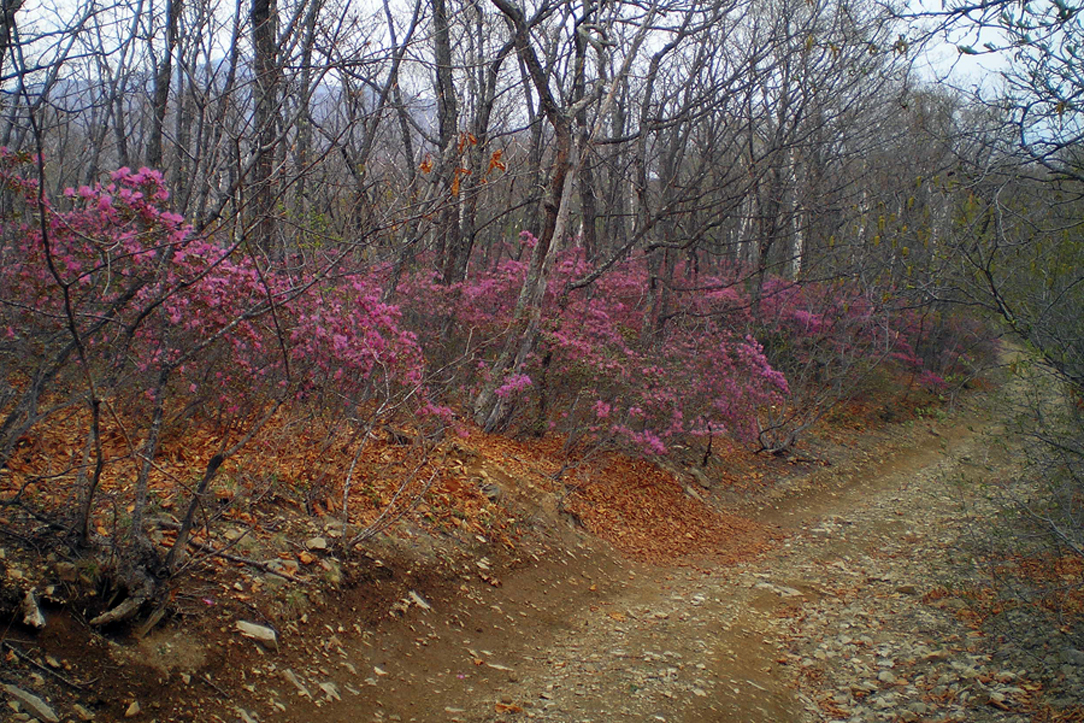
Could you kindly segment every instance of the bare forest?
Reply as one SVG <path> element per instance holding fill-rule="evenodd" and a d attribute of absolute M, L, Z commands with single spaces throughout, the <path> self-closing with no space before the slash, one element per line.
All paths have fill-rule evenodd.
<path fill-rule="evenodd" d="M 1027 441 L 1019 479 L 1032 486 L 1001 501 L 1015 528 L 999 554 L 1059 571 L 1056 594 L 1025 574 L 999 576 L 1056 595 L 1059 614 L 1084 610 L 1084 204 L 1082 6 L 1075 0 L 914 3 L 813 0 L 2 0 L 0 4 L 0 542 L 48 553 L 73 581 L 65 602 L 9 575 L 0 600 L 29 625 L 40 606 L 71 604 L 94 630 L 147 632 L 186 610 L 183 589 L 221 565 L 294 582 L 317 564 L 328 577 L 402 525 L 513 540 L 516 526 L 493 479 L 472 476 L 463 451 L 519 444 L 550 490 L 558 517 L 622 544 L 601 508 L 655 504 L 603 497 L 597 481 L 621 465 L 716 489 L 763 465 L 820 464 L 826 435 L 944 414 L 963 395 L 986 393 L 1009 377 L 1027 378 L 1031 392 L 1018 398 L 1012 434 Z M 650 528 L 631 549 L 649 556 L 697 554 L 696 534 L 650 540 Z M 275 538 L 314 519 L 335 527 L 295 550 Z"/>

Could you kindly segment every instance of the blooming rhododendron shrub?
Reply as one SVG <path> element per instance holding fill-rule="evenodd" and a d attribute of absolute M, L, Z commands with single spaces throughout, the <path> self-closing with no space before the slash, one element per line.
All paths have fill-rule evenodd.
<path fill-rule="evenodd" d="M 750 319 L 749 329 L 764 343 L 766 354 L 772 365 L 786 374 L 791 386 L 791 395 L 760 418 L 759 442 L 764 450 L 783 451 L 795 442 L 799 434 L 839 403 L 862 398 L 884 397 L 913 384 L 934 393 L 946 389 L 945 374 L 956 376 L 993 361 L 997 349 L 984 325 L 959 316 L 908 308 L 893 291 L 866 289 L 851 279 L 814 283 L 800 283 L 771 277 L 762 285 L 760 299 Z"/>
<path fill-rule="evenodd" d="M 680 294 L 670 319 L 659 325 L 648 309 L 648 271 L 643 259 L 633 259 L 604 275 L 591 287 L 566 291 L 571 281 L 591 271 L 576 249 L 564 257 L 555 278 L 553 312 L 537 353 L 548 363 L 538 373 L 544 375 L 555 405 L 565 409 L 556 426 L 573 433 L 577 424 L 584 424 L 596 436 L 606 436 L 646 454 L 665 454 L 671 444 L 685 437 L 723 434 L 747 441 L 754 433 L 757 408 L 778 402 L 788 389 L 784 376 L 771 368 L 755 339 L 736 333 L 742 312 L 731 293 Z"/>
<path fill-rule="evenodd" d="M 595 282 L 578 287 L 576 282 L 596 270 L 576 247 L 557 256 L 543 303 L 539 342 L 522 366 L 500 380 L 495 392 L 512 418 L 539 431 L 553 430 L 580 439 L 613 444 L 647 455 L 665 454 L 671 444 L 683 437 L 725 434 L 746 440 L 755 434 L 756 409 L 776 402 L 788 391 L 785 378 L 770 367 L 756 340 L 739 333 L 747 308 L 733 289 L 683 295 L 681 312 L 657 330 L 651 313 L 647 264 L 642 257 L 631 259 L 601 274 Z M 447 355 L 447 344 L 468 352 L 472 363 L 461 366 L 458 387 L 472 389 L 489 378 L 490 364 L 502 333 L 510 326 L 526 265 L 506 259 L 453 287 L 437 287 L 433 276 L 422 274 L 407 282 L 409 316 L 426 328 L 440 325 L 432 320 L 438 312 L 451 320 L 440 351 Z M 467 338 L 475 345 L 467 350 Z"/>
<path fill-rule="evenodd" d="M 290 302 L 288 309 L 291 327 L 288 335 L 290 354 L 294 366 L 303 372 L 300 384 L 303 392 L 319 392 L 323 395 L 360 402 L 373 397 L 388 397 L 394 388 L 422 391 L 424 366 L 416 335 L 401 328 L 399 307 L 381 302 L 381 290 L 364 277 L 356 275 L 332 283 L 324 282 Z"/>
<path fill-rule="evenodd" d="M 161 435 L 196 418 L 211 420 L 222 428 L 224 440 L 240 438 L 272 409 L 286 402 L 314 406 L 323 417 L 340 419 L 391 415 L 397 408 L 440 417 L 447 412 L 425 395 L 423 361 L 415 335 L 401 328 L 398 308 L 381 301 L 381 287 L 365 275 L 330 266 L 286 274 L 245 254 L 243 244 L 224 246 L 197 236 L 181 217 L 162 208 L 169 198 L 158 171 L 119 169 L 106 184 L 69 189 L 59 201 L 47 197 L 27 170 L 32 159 L 0 151 L 0 177 L 10 212 L 4 220 L 0 264 L 0 356 L 5 387 L 0 399 L 0 460 L 10 454 L 16 441 L 47 415 L 75 403 L 97 407 L 103 402 L 126 415 L 129 435 L 145 462 L 137 484 L 132 526 L 137 530 L 146 495 L 146 481 Z M 209 463 L 208 480 L 220 461 Z"/>
<path fill-rule="evenodd" d="M 526 263 L 509 258 L 502 258 L 492 268 L 479 270 L 468 280 L 448 285 L 441 283 L 441 272 L 431 269 L 417 271 L 402 282 L 398 289 L 400 302 L 404 315 L 404 325 L 413 330 L 431 365 L 439 367 L 462 360 L 461 355 L 470 348 L 472 354 L 489 352 L 507 329 L 512 319 L 518 293 L 526 274 Z"/>
<path fill-rule="evenodd" d="M 24 193 L 30 209 L 43 211 L 45 227 L 31 219 L 7 225 L 0 282 L 7 344 L 24 352 L 8 360 L 44 364 L 53 345 L 64 349 L 77 336 L 89 361 L 154 395 L 154 376 L 168 368 L 171 386 L 188 395 L 205 394 L 236 412 L 246 400 L 257 400 L 290 382 L 308 392 L 334 383 L 340 396 L 365 395 L 375 376 L 387 377 L 384 384 L 421 385 L 421 358 L 414 335 L 399 328 L 399 310 L 380 301 L 380 290 L 358 275 L 332 280 L 304 276 L 293 278 L 262 268 L 237 248 L 226 248 L 194 236 L 181 217 L 159 208 L 169 198 L 158 171 L 120 169 L 108 185 L 67 190 L 67 209 L 58 209 L 47 199 L 38 200 L 36 183 L 8 172 L 6 183 Z"/>
<path fill-rule="evenodd" d="M 506 420 L 539 432 L 553 430 L 577 439 L 614 443 L 647 455 L 663 454 L 680 439 L 724 434 L 764 450 L 781 451 L 789 447 L 805 429 L 838 403 L 892 385 L 914 383 L 934 390 L 943 383 L 941 370 L 967 357 L 954 350 L 962 339 L 946 323 L 932 324 L 928 313 L 894 309 L 895 297 L 863 288 L 856 279 L 801 283 L 768 276 L 751 294 L 750 277 L 739 267 L 721 263 L 703 274 L 678 262 L 669 283 L 653 277 L 645 256 L 634 256 L 601 272 L 585 258 L 582 249 L 572 248 L 558 254 L 550 271 L 539 324 L 539 336 L 529 355 L 499 380 L 490 375 L 503 336 L 513 325 L 518 295 L 525 279 L 526 265 L 509 257 L 473 273 L 462 284 L 439 285 L 436 273 L 417 273 L 404 284 L 407 313 L 432 361 L 462 360 L 451 389 L 461 391 L 459 402 L 484 384 L 493 384 Z M 664 296 L 650 291 L 658 283 L 668 283 Z M 520 242 L 529 247 L 533 239 L 525 233 Z"/>
<path fill-rule="evenodd" d="M 132 374 L 146 372 L 178 355 L 161 336 L 149 333 L 150 325 L 182 327 L 176 309 L 165 306 L 181 280 L 177 274 L 177 253 L 191 243 L 191 231 L 182 218 L 159 207 L 168 197 L 159 172 L 119 170 L 108 185 L 67 190 L 58 205 L 42 194 L 36 180 L 21 175 L 30 159 L 0 151 L 0 171 L 8 200 L 15 208 L 4 224 L 0 269 L 0 312 L 6 339 L 4 362 L 8 377 L 22 393 L 11 395 L 11 403 L 5 410 L 3 450 L 34 421 L 42 393 L 76 384 L 90 372 L 102 375 L 102 383 L 117 389 L 132 387 Z"/>

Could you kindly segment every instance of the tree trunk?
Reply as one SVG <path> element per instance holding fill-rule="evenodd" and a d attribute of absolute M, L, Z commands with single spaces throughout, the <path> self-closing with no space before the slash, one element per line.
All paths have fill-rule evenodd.
<path fill-rule="evenodd" d="M 277 65 L 277 0 L 252 0 L 251 14 L 253 45 L 255 154 L 256 158 L 251 181 L 254 193 L 251 203 L 248 226 L 252 231 L 256 247 L 268 255 L 275 255 L 275 195 L 273 186 L 275 150 L 279 121 L 278 115 L 279 73 Z"/>
<path fill-rule="evenodd" d="M 512 324 L 501 352 L 491 371 L 491 377 L 475 398 L 473 409 L 476 423 L 490 432 L 506 423 L 504 402 L 495 392 L 508 374 L 520 368 L 534 347 L 541 319 L 541 303 L 545 293 L 549 272 L 559 241 L 556 234 L 563 233 L 562 219 L 567 217 L 567 196 L 566 181 L 570 179 L 572 152 L 571 118 L 561 111 L 550 90 L 545 72 L 529 40 L 527 23 L 521 11 L 506 0 L 491 0 L 513 24 L 516 47 L 539 96 L 540 107 L 553 128 L 555 135 L 555 150 L 550 179 L 543 202 L 543 226 L 530 260 L 526 278 L 517 301 Z"/>
<path fill-rule="evenodd" d="M 178 38 L 180 17 L 183 10 L 183 0 L 166 0 L 166 43 L 164 54 L 159 63 L 154 81 L 154 93 L 152 105 L 152 127 L 148 142 L 147 165 L 155 170 L 163 167 L 163 141 L 164 127 L 173 72 L 173 58 Z"/>
<path fill-rule="evenodd" d="M 6 59 L 8 51 L 12 43 L 12 31 L 15 26 L 15 15 L 20 9 L 25 0 L 0 0 L 0 75 L 2 75 L 3 68 L 3 64 Z"/>
<path fill-rule="evenodd" d="M 445 0 L 433 0 L 435 87 L 437 98 L 438 141 L 442 156 L 437 169 L 441 186 L 439 219 L 436 225 L 436 243 L 440 258 L 442 281 L 449 284 L 454 278 L 459 256 L 463 254 L 460 232 L 459 213 L 461 182 L 462 153 L 466 150 L 466 140 L 459 138 L 458 119 L 458 105 L 454 86 L 449 19 Z"/>
<path fill-rule="evenodd" d="M 586 52 L 588 43 L 587 36 L 591 31 L 587 25 L 591 21 L 594 10 L 593 0 L 585 0 L 583 16 L 576 26 L 574 33 L 574 69 L 572 93 L 572 102 L 580 104 L 575 119 L 580 145 L 584 155 L 577 181 L 581 207 L 582 242 L 587 259 L 593 258 L 598 249 L 596 234 L 597 208 L 593 175 L 591 165 L 586 157 L 591 134 L 588 124 L 586 103 L 581 103 L 586 95 Z"/>

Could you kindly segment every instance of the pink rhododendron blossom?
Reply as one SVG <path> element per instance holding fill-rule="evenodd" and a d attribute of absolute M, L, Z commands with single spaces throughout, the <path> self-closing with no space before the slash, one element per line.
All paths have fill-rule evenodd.
<path fill-rule="evenodd" d="M 532 385 L 532 380 L 527 374 L 513 374 L 506 377 L 503 384 L 496 389 L 495 393 L 498 397 L 505 398 L 512 396 L 523 391 Z"/>

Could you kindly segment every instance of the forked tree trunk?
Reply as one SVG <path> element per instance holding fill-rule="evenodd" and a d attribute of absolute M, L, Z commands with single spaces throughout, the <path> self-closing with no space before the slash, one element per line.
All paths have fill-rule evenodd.
<path fill-rule="evenodd" d="M 520 293 L 506 341 L 486 383 L 473 402 L 474 421 L 489 432 L 508 422 L 504 400 L 495 393 L 507 376 L 520 370 L 537 342 L 541 324 L 542 304 L 554 258 L 566 233 L 577 170 L 581 167 L 600 130 L 598 123 L 573 157 L 573 122 L 581 106 L 600 97 L 598 93 L 586 93 L 568 108 L 560 108 L 549 86 L 547 75 L 530 41 L 528 25 L 522 11 L 507 0 L 491 0 L 512 24 L 516 48 L 539 97 L 540 108 L 555 132 L 555 152 L 543 205 L 543 227 L 532 254 L 525 281 Z M 619 80 L 627 75 L 636 54 L 655 16 L 656 7 L 653 3 L 644 19 L 621 68 L 600 108 L 600 119 L 606 116 L 613 104 Z M 593 12 L 593 5 L 587 5 L 587 12 Z"/>

